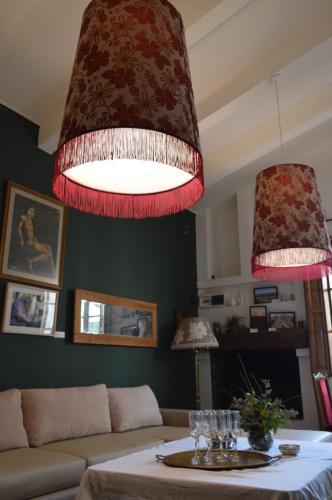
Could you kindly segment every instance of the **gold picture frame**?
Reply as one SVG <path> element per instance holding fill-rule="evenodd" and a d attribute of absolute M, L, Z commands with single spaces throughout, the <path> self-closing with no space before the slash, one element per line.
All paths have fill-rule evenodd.
<path fill-rule="evenodd" d="M 74 318 L 74 329 L 73 339 L 74 343 L 96 344 L 126 346 L 147 347 L 157 347 L 157 304 L 78 289 L 75 289 L 75 295 Z"/>
<path fill-rule="evenodd" d="M 65 205 L 57 200 L 10 181 L 8 181 L 4 211 L 0 252 L 1 267 L 0 272 L 2 278 L 8 279 L 35 285 L 47 286 L 53 288 L 60 288 L 62 282 L 64 258 L 64 245 L 67 216 L 67 209 Z"/>

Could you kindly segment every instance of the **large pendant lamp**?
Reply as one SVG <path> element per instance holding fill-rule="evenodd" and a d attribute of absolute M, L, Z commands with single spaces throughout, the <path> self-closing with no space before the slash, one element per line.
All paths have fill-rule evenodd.
<path fill-rule="evenodd" d="M 332 265 L 332 253 L 314 169 L 308 165 L 283 163 L 269 167 L 258 174 L 256 182 L 256 196 L 253 245 L 252 270 L 253 277 L 260 280 L 275 281 L 301 281 L 321 278 L 329 273 Z M 282 155 L 284 156 L 282 138 L 278 91 L 278 81 L 277 76 L 270 80 L 275 85 L 277 101 Z"/>
<path fill-rule="evenodd" d="M 92 0 L 84 14 L 65 110 L 58 150 L 56 156 L 53 189 L 57 197 L 72 207 L 98 215 L 132 218 L 155 217 L 172 214 L 192 206 L 203 195 L 203 165 L 182 19 L 176 9 L 166 0 Z"/>

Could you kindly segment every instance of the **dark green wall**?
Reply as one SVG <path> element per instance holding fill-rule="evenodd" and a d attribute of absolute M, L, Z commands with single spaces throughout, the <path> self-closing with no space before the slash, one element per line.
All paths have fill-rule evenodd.
<path fill-rule="evenodd" d="M 192 407 L 194 389 L 192 352 L 173 352 L 169 350 L 174 332 L 174 317 L 176 305 L 188 312 L 193 310 L 193 298 L 196 292 L 195 216 L 188 211 L 169 217 L 139 221 L 113 219 L 89 215 L 69 208 L 65 256 L 64 276 L 58 311 L 57 330 L 66 330 L 66 340 L 0 333 L 0 388 L 21 387 L 53 387 L 92 384 L 103 382 L 110 386 L 129 386 L 147 383 L 153 388 L 161 406 Z M 80 345 L 71 343 L 73 311 L 73 291 L 78 288 L 154 302 L 158 304 L 158 349 L 146 348 Z M 0 182 L 1 212 L 3 208 L 6 179 L 11 180 L 52 197 L 51 184 L 53 157 L 37 148 L 38 127 L 5 107 L 0 106 Z M 1 281 L 1 305 L 2 307 L 5 281 Z"/>

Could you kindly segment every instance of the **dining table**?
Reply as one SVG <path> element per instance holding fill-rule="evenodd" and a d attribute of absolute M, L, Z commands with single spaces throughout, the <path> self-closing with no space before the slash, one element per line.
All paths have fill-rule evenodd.
<path fill-rule="evenodd" d="M 89 467 L 83 477 L 77 495 L 77 500 L 230 500 L 234 499 L 257 500 L 332 500 L 332 443 L 282 440 L 275 440 L 272 449 L 266 453 L 275 459 L 266 467 L 225 470 L 204 470 L 200 469 L 171 467 L 157 461 L 156 456 L 160 455 L 165 456 L 193 449 L 193 441 L 190 437 L 176 441 L 168 442 L 161 445 Z M 300 444 L 300 453 L 296 456 L 280 455 L 279 444 Z M 249 450 L 248 439 L 239 437 L 238 442 L 238 450 Z"/>

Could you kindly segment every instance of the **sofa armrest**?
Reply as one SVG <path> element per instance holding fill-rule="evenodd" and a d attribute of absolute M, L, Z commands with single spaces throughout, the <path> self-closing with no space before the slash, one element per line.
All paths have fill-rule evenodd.
<path fill-rule="evenodd" d="M 188 427 L 189 423 L 188 422 L 188 410 L 180 409 L 160 409 L 161 414 L 163 419 L 163 423 L 164 425 L 180 427 Z"/>

